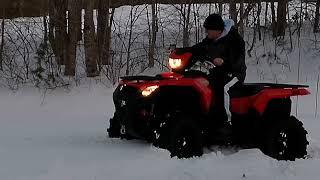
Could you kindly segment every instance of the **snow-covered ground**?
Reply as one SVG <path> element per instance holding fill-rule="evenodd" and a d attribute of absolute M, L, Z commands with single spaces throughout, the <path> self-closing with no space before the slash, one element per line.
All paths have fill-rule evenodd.
<path fill-rule="evenodd" d="M 211 179 L 250 179 L 254 180 L 263 179 L 267 180 L 274 179 L 284 180 L 289 179 L 318 179 L 320 172 L 320 135 L 319 131 L 320 123 L 320 118 L 314 118 L 314 95 L 299 98 L 299 118 L 303 120 L 308 131 L 310 144 L 309 149 L 309 158 L 292 162 L 278 161 L 266 156 L 257 149 L 239 149 L 214 147 L 214 151 L 208 151 L 203 157 L 185 160 L 171 159 L 168 151 L 156 148 L 142 141 L 129 141 L 106 138 L 107 121 L 113 114 L 112 93 L 113 89 L 98 85 L 92 85 L 87 87 L 76 87 L 69 91 L 57 90 L 53 92 L 47 92 L 45 96 L 34 89 L 25 88 L 15 93 L 0 88 L 0 180 L 14 180 L 18 179 L 25 180 L 98 180 L 129 179 L 133 180 L 166 179 L 178 180 Z"/>

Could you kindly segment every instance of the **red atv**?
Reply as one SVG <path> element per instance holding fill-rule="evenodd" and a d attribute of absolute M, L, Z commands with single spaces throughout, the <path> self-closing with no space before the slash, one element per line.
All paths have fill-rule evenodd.
<path fill-rule="evenodd" d="M 216 119 L 208 115 L 210 107 L 216 102 L 211 102 L 215 93 L 210 88 L 206 73 L 196 70 L 190 70 L 192 54 L 188 52 L 178 56 L 174 50 L 169 57 L 169 65 L 172 71 L 153 76 L 133 76 L 123 77 L 113 95 L 115 110 L 114 117 L 110 119 L 110 126 L 108 130 L 109 137 L 117 137 L 129 139 L 144 139 L 159 147 L 169 150 L 172 157 L 185 158 L 203 155 L 203 147 L 208 147 L 213 144 L 225 144 L 225 141 L 221 141 L 217 132 Z M 247 148 L 260 148 L 263 153 L 280 160 L 293 160 L 306 157 L 306 150 L 308 143 L 305 130 L 301 121 L 291 115 L 291 96 L 306 95 L 310 94 L 306 88 L 309 86 L 262 83 L 249 83 L 230 89 L 232 120 L 232 140 L 227 142 Z"/>

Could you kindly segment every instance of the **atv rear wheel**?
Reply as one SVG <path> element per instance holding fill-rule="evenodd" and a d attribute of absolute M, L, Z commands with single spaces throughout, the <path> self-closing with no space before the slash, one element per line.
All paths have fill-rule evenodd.
<path fill-rule="evenodd" d="M 201 156 L 203 153 L 203 147 L 201 131 L 197 126 L 193 119 L 187 116 L 181 116 L 175 120 L 177 120 L 176 124 L 172 126 L 170 139 L 169 140 L 169 150 L 171 153 L 171 157 L 175 157 L 176 156 L 179 158 L 188 158 L 196 156 Z"/>
<path fill-rule="evenodd" d="M 275 124 L 266 128 L 264 132 L 265 134 L 262 144 L 261 150 L 267 155 L 279 160 L 294 160 L 297 158 L 304 158 L 307 154 L 307 145 L 309 144 L 306 137 L 307 131 L 303 128 L 303 123 L 293 116 L 291 116 L 286 120 L 278 122 Z"/>

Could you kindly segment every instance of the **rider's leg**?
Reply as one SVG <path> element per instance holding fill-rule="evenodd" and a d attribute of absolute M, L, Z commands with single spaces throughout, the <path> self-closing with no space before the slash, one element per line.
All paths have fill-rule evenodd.
<path fill-rule="evenodd" d="M 225 95 L 224 94 L 225 78 L 222 74 L 215 73 L 210 75 L 210 82 L 212 90 L 213 90 L 212 103 L 210 111 L 210 118 L 212 121 L 212 127 L 214 128 L 218 128 L 222 126 L 227 119 L 227 116 L 225 111 L 224 100 Z"/>
<path fill-rule="evenodd" d="M 213 98 L 214 104 L 212 107 L 213 116 L 214 125 L 216 128 L 217 135 L 216 138 L 222 140 L 220 141 L 229 142 L 231 141 L 232 133 L 231 121 L 230 102 L 230 97 L 228 93 L 229 89 L 236 85 L 239 79 L 235 78 L 231 78 L 227 76 L 223 76 L 218 78 L 218 76 L 213 80 L 215 81 L 213 87 L 214 92 L 214 96 Z"/>

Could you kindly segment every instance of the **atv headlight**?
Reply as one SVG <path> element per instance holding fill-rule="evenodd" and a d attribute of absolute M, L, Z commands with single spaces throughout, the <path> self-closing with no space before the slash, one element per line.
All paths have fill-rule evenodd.
<path fill-rule="evenodd" d="M 182 60 L 181 59 L 177 59 L 169 58 L 169 64 L 170 68 L 175 69 L 179 68 L 179 66 L 180 68 L 182 64 Z"/>
<path fill-rule="evenodd" d="M 150 95 L 158 88 L 160 87 L 157 85 L 153 85 L 155 86 L 150 86 L 146 88 L 142 91 L 142 95 L 145 97 L 149 96 Z"/>

